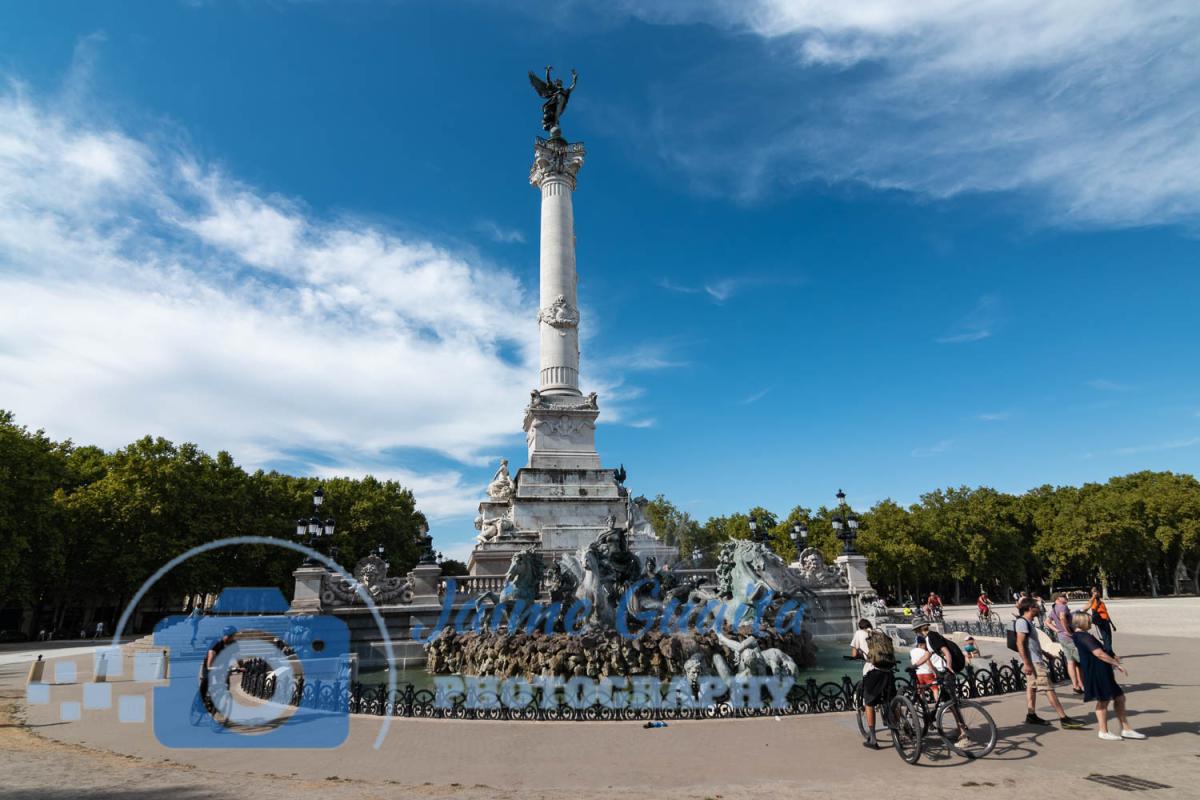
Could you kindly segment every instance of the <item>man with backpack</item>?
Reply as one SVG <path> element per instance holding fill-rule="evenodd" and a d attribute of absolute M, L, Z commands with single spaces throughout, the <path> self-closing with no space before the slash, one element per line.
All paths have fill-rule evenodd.
<path fill-rule="evenodd" d="M 1085 724 L 1068 716 L 1050 682 L 1048 671 L 1034 624 L 1038 609 L 1037 601 L 1025 596 L 1018 605 L 1019 616 L 1015 619 L 1009 632 L 1007 647 L 1017 652 L 1023 663 L 1023 671 L 1026 677 L 1027 711 L 1025 722 L 1030 725 L 1049 726 L 1050 722 L 1038 716 L 1036 712 L 1036 693 L 1040 688 L 1058 715 L 1063 729 L 1081 729 Z"/>
<path fill-rule="evenodd" d="M 891 639 L 883 632 L 873 628 L 870 621 L 861 619 L 850 644 L 851 657 L 864 660 L 862 684 L 862 700 L 868 733 L 864 746 L 870 749 L 879 749 L 875 731 L 876 706 L 889 702 L 895 697 L 895 688 L 892 670 L 896 663 L 894 649 Z"/>
<path fill-rule="evenodd" d="M 914 667 L 919 667 L 927 660 L 932 661 L 935 655 L 940 657 L 942 664 L 945 668 L 939 671 L 937 677 L 937 684 L 940 688 L 939 697 L 955 696 L 957 692 L 956 675 L 967 666 L 965 655 L 957 644 L 944 637 L 940 632 L 931 629 L 930 624 L 927 620 L 917 620 L 911 626 L 918 636 L 925 636 L 928 653 L 924 660 L 914 661 Z M 969 731 L 956 705 L 953 710 L 958 728 L 958 741 L 968 739 Z"/>

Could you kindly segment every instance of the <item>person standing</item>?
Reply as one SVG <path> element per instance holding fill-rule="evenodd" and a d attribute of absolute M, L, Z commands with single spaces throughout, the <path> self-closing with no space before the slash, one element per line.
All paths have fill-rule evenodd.
<path fill-rule="evenodd" d="M 1023 598 L 1018 606 L 1019 616 L 1015 623 L 1018 654 L 1021 658 L 1026 679 L 1027 714 L 1025 720 L 1028 725 L 1049 726 L 1051 722 L 1038 716 L 1036 712 L 1036 695 L 1038 690 L 1042 691 L 1058 716 L 1063 729 L 1081 729 L 1085 724 L 1068 716 L 1049 679 L 1049 673 L 1034 624 L 1037 608 L 1036 602 L 1029 598 Z"/>
<path fill-rule="evenodd" d="M 1040 594 L 1034 594 L 1033 599 L 1036 604 L 1036 621 L 1039 628 L 1045 630 L 1046 610 L 1045 602 L 1044 601 Z"/>
<path fill-rule="evenodd" d="M 871 641 L 872 637 L 887 636 L 881 631 L 874 630 L 869 620 L 861 619 L 850 644 L 851 657 L 864 660 L 862 679 L 862 700 L 866 725 L 868 729 L 868 739 L 862 744 L 869 749 L 879 749 L 875 731 L 876 707 L 892 700 L 895 695 L 895 687 L 891 670 L 877 667 L 868 657 L 871 650 Z"/>
<path fill-rule="evenodd" d="M 1083 694 L 1083 686 L 1078 664 L 1079 656 L 1072 638 L 1071 619 L 1071 611 L 1068 605 L 1065 593 L 1060 592 L 1055 595 L 1055 600 L 1047 619 L 1047 627 L 1054 636 L 1056 641 L 1062 648 L 1066 662 L 1067 671 L 1072 685 L 1072 691 L 1077 694 Z"/>
<path fill-rule="evenodd" d="M 1112 645 L 1112 634 L 1116 629 L 1100 591 L 1099 587 L 1094 586 L 1091 590 L 1091 597 L 1087 609 L 1091 616 L 1093 624 L 1099 632 L 1103 648 L 1110 656 L 1114 653 Z"/>
<path fill-rule="evenodd" d="M 95 627 L 95 631 L 93 639 L 97 639 L 101 638 L 104 634 L 104 621 L 98 621 Z"/>
<path fill-rule="evenodd" d="M 1095 711 L 1099 727 L 1098 738 L 1108 741 L 1118 741 L 1123 738 L 1139 740 L 1148 738 L 1144 735 L 1131 727 L 1126 716 L 1126 705 L 1124 692 L 1116 682 L 1113 670 L 1117 669 L 1123 674 L 1128 675 L 1119 658 L 1105 651 L 1101 643 L 1088 632 L 1092 625 L 1092 617 L 1087 611 L 1073 613 L 1072 621 L 1074 641 L 1080 656 L 1084 680 L 1084 701 L 1096 700 L 1097 705 Z M 1109 732 L 1107 724 L 1107 710 L 1110 702 L 1113 703 L 1122 730 L 1119 736 Z"/>

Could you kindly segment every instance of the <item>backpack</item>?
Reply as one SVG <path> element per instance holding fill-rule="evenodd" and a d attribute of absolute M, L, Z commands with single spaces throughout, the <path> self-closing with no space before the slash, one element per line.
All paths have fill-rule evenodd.
<path fill-rule="evenodd" d="M 950 662 L 949 667 L 952 672 L 957 673 L 963 670 L 966 665 L 966 659 L 964 654 L 957 644 L 938 633 L 931 631 L 928 635 L 930 648 L 936 653 L 940 655 L 943 647 L 950 651 Z M 933 640 L 936 636 L 936 642 Z"/>
<path fill-rule="evenodd" d="M 890 637 L 881 631 L 872 629 L 867 632 L 867 640 L 868 646 L 865 659 L 876 668 L 890 670 L 896 665 L 896 661 L 893 643 Z"/>
<path fill-rule="evenodd" d="M 1006 629 L 1006 645 L 1008 649 L 1019 653 L 1017 642 L 1017 634 L 1016 625 L 1018 619 L 1024 619 L 1021 617 L 1016 617 Z"/>

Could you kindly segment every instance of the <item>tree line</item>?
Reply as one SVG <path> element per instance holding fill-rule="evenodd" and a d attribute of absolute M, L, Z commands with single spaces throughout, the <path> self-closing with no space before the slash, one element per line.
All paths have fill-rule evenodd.
<path fill-rule="evenodd" d="M 239 535 L 264 535 L 295 539 L 296 520 L 312 514 L 311 498 L 318 485 L 325 493 L 320 516 L 336 518 L 335 534 L 320 545 L 327 554 L 336 548 L 338 562 L 351 565 L 382 544 L 392 574 L 404 574 L 418 561 L 425 518 L 416 508 L 412 492 L 393 480 L 337 478 L 321 479 L 261 471 L 247 472 L 225 451 L 210 456 L 191 443 L 178 444 L 148 436 L 114 451 L 52 439 L 18 424 L 11 413 L 0 410 L 0 630 L 78 632 L 81 625 L 104 620 L 108 629 L 145 580 L 175 556 L 206 542 Z M 278 586 L 291 598 L 291 574 L 303 558 L 297 552 L 267 545 L 237 545 L 206 552 L 176 567 L 154 586 L 147 605 L 180 611 L 182 598 L 215 593 L 228 586 Z"/>
<path fill-rule="evenodd" d="M 909 598 L 935 590 L 947 598 L 973 599 L 982 588 L 996 599 L 1006 598 L 1012 590 L 1099 585 L 1126 594 L 1200 593 L 1200 484 L 1193 475 L 1145 471 L 1080 486 L 1040 486 L 1017 496 L 986 487 L 936 489 L 907 507 L 888 498 L 856 514 L 860 521 L 855 548 L 868 557 L 868 573 L 874 587 L 896 598 Z M 789 533 L 797 521 L 808 527 L 807 544 L 820 550 L 828 562 L 842 552 L 843 543 L 836 538 L 832 522 L 839 509 L 795 507 L 783 518 L 762 507 L 726 516 L 715 516 L 701 523 L 660 495 L 646 507 L 646 516 L 667 542 L 678 546 L 685 560 L 698 551 L 704 565 L 713 565 L 721 544 L 729 538 L 749 538 L 751 517 L 767 529 L 773 549 L 789 562 L 798 556 Z"/>

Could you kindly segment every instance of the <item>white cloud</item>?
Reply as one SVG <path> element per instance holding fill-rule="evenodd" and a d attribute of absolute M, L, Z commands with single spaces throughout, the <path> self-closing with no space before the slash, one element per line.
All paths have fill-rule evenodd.
<path fill-rule="evenodd" d="M 933 446 L 916 448 L 911 451 L 912 458 L 926 458 L 940 455 L 948 451 L 953 447 L 954 441 L 949 439 L 938 441 Z"/>
<path fill-rule="evenodd" d="M 113 128 L 77 122 L 77 116 L 32 100 L 18 89 L 0 95 L 0 396 L 21 421 L 59 436 L 113 448 L 149 433 L 230 451 L 251 467 L 306 451 L 324 455 L 311 469 L 340 474 L 394 475 L 413 488 L 421 507 L 435 517 L 470 513 L 481 488 L 465 486 L 457 470 L 422 473 L 397 467 L 389 454 L 411 447 L 434 451 L 465 464 L 479 464 L 515 435 L 537 364 L 533 301 L 512 274 L 433 243 L 396 234 L 378 224 L 314 218 L 298 202 L 262 193 L 183 153 L 174 153 Z"/>
<path fill-rule="evenodd" d="M 499 243 L 521 243 L 525 242 L 525 236 L 523 232 L 517 229 L 503 227 L 493 220 L 486 219 L 478 222 L 476 226 L 477 230 L 485 234 L 493 241 Z"/>
<path fill-rule="evenodd" d="M 957 322 L 954 328 L 955 332 L 936 338 L 935 342 L 942 344 L 960 344 L 978 341 L 991 337 L 994 329 L 997 325 L 997 308 L 998 304 L 995 298 L 990 296 L 983 296 L 970 312 Z"/>
<path fill-rule="evenodd" d="M 767 387 L 746 397 L 739 401 L 739 404 L 744 405 L 753 404 L 767 395 L 770 391 L 772 387 Z"/>
<path fill-rule="evenodd" d="M 698 3 L 623 1 L 617 11 L 660 24 L 706 23 L 731 32 L 759 36 L 760 48 L 732 39 L 732 54 L 718 48 L 690 73 L 650 82 L 654 107 L 647 119 L 661 143 L 661 156 L 692 175 L 699 185 L 749 198 L 805 180 L 852 181 L 940 197 L 966 192 L 1032 189 L 1048 202 L 1033 213 L 1061 223 L 1131 225 L 1196 220 L 1200 213 L 1200 117 L 1194 112 L 1200 98 L 1194 43 L 1200 36 L 1200 5 L 1183 0 L 1147 3 L 1136 0 L 931 0 L 912 4 L 883 0 L 710 0 Z"/>
<path fill-rule="evenodd" d="M 1190 438 L 1173 440 L 1149 445 L 1138 446 L 1119 448 L 1113 451 L 1119 455 L 1129 455 L 1150 452 L 1155 452 L 1192 447 L 1200 445 L 1200 437 L 1192 437 Z"/>
<path fill-rule="evenodd" d="M 1003 412 L 985 412 L 977 414 L 977 418 L 981 421 L 990 422 L 1007 421 L 1011 416 L 1010 412 L 1005 411 Z"/>

